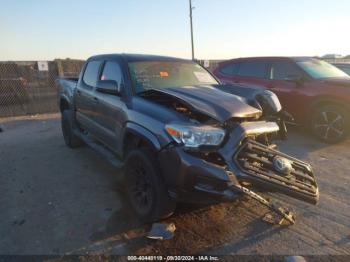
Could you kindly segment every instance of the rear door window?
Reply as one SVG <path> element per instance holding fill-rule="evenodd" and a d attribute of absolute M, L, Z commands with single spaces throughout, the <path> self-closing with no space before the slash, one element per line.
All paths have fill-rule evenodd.
<path fill-rule="evenodd" d="M 267 62 L 263 61 L 243 61 L 240 66 L 238 74 L 239 76 L 248 77 L 264 78 L 266 77 L 267 69 Z"/>
<path fill-rule="evenodd" d="M 83 82 L 90 87 L 96 87 L 99 71 L 101 65 L 101 61 L 90 61 L 92 62 L 88 62 L 88 63 L 85 70 L 83 78 Z"/>
<path fill-rule="evenodd" d="M 237 75 L 239 67 L 239 63 L 235 62 L 237 63 L 232 63 L 224 65 L 220 70 L 220 72 L 222 75 L 229 76 L 233 76 Z"/>
<path fill-rule="evenodd" d="M 343 66 L 338 66 L 340 69 L 349 75 L 350 75 L 350 65 L 341 65 Z"/>
<path fill-rule="evenodd" d="M 293 78 L 301 78 L 302 74 L 295 65 L 290 62 L 286 61 L 276 61 L 272 63 L 270 73 L 270 79 L 275 80 L 287 80 Z"/>

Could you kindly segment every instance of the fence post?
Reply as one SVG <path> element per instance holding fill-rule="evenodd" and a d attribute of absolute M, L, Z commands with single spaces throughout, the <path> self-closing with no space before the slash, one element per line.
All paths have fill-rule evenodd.
<path fill-rule="evenodd" d="M 58 76 L 60 77 L 64 77 L 64 69 L 62 63 L 62 61 L 58 59 L 56 59 L 56 61 L 58 72 Z"/>

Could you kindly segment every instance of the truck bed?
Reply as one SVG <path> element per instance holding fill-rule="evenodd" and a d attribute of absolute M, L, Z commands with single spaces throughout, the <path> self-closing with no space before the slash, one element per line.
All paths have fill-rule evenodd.
<path fill-rule="evenodd" d="M 78 82 L 78 78 L 58 78 L 56 81 L 59 86 L 65 87 L 72 88 L 74 89 L 76 86 Z"/>

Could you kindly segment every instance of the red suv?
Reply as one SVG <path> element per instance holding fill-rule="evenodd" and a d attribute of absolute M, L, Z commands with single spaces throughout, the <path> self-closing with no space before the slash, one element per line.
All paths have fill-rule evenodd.
<path fill-rule="evenodd" d="M 349 111 L 350 105 L 350 76 L 328 63 L 317 59 L 305 57 L 297 57 L 293 58 L 285 57 L 259 57 L 255 58 L 242 58 L 226 61 L 220 64 L 214 73 L 223 83 L 234 83 L 253 84 L 270 90 L 277 94 L 285 110 L 292 114 L 297 123 L 309 126 L 315 135 L 320 139 L 329 143 L 334 143 L 343 140 L 348 134 L 350 123 Z"/>

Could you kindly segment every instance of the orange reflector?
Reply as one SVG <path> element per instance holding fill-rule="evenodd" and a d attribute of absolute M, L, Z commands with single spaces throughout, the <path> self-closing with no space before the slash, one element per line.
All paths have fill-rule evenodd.
<path fill-rule="evenodd" d="M 168 77 L 169 76 L 168 72 L 164 71 L 161 71 L 160 74 L 161 77 Z"/>
<path fill-rule="evenodd" d="M 169 134 L 174 136 L 179 137 L 180 135 L 180 134 L 177 130 L 167 127 L 166 129 Z"/>

